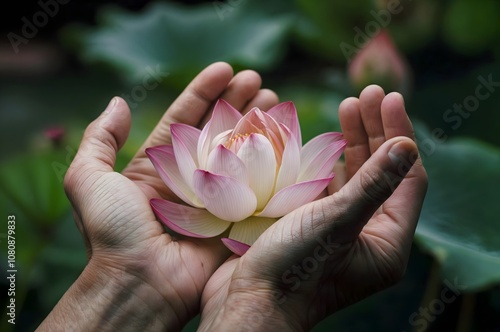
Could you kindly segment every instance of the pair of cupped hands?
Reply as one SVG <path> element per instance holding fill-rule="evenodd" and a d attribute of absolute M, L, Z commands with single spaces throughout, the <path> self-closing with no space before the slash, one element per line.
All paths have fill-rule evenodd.
<path fill-rule="evenodd" d="M 345 152 L 345 163 L 338 163 L 326 197 L 303 206 L 283 217 L 269 228 L 241 258 L 231 254 L 218 238 L 200 239 L 172 235 L 157 221 L 149 203 L 152 198 L 175 199 L 158 175 L 144 151 L 148 147 L 171 143 L 169 124 L 182 123 L 202 128 L 209 118 L 215 102 L 221 97 L 243 113 L 256 106 L 264 111 L 278 103 L 278 97 L 273 91 L 261 88 L 261 77 L 254 71 L 242 71 L 235 75 L 227 63 L 215 63 L 203 70 L 171 105 L 140 149 L 121 174 L 113 170 L 117 152 L 125 144 L 131 124 L 130 112 L 125 100 L 114 97 L 106 109 L 86 130 L 78 152 L 65 176 L 64 187 L 73 206 L 76 223 L 84 239 L 89 260 L 83 272 L 40 326 L 38 330 L 57 331 L 74 331 L 179 330 L 194 316 L 201 312 L 200 331 L 306 331 L 328 315 L 393 284 L 402 278 L 409 257 L 413 236 L 427 187 L 427 176 L 419 157 L 411 122 L 406 114 L 402 95 L 395 93 L 386 94 L 379 86 L 369 86 L 362 91 L 359 98 L 348 98 L 340 104 L 339 115 L 343 133 L 348 143 Z"/>

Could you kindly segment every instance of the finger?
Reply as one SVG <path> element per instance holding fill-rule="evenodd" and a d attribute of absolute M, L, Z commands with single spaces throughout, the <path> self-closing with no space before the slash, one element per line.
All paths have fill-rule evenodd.
<path fill-rule="evenodd" d="M 369 146 L 368 137 L 364 127 L 360 112 L 359 100 L 356 98 L 347 98 L 339 105 L 339 117 L 344 137 L 347 141 L 347 145 L 344 152 L 346 165 L 346 177 L 348 181 L 369 158 L 371 154 Z"/>
<path fill-rule="evenodd" d="M 91 175 L 103 172 L 112 172 L 115 164 L 117 152 L 123 145 L 127 139 L 131 123 L 131 117 L 129 108 L 125 101 L 118 97 L 114 97 L 109 104 L 103 113 L 87 127 L 78 151 L 65 177 L 65 188 L 70 192 L 76 187 L 80 187 L 81 182 L 87 180 Z"/>
<path fill-rule="evenodd" d="M 410 158 L 414 160 L 414 165 L 391 197 L 384 203 L 383 210 L 384 214 L 397 217 L 394 221 L 389 218 L 380 218 L 378 223 L 374 224 L 372 228 L 379 228 L 392 233 L 391 239 L 393 247 L 400 248 L 402 254 L 406 257 L 409 255 L 411 248 L 411 243 L 427 189 L 427 175 L 419 155 L 416 151 Z M 382 117 L 387 138 L 398 136 L 405 136 L 415 141 L 414 130 L 405 110 L 403 97 L 398 93 L 390 93 L 384 99 L 382 103 Z M 370 233 L 374 230 L 369 229 Z"/>
<path fill-rule="evenodd" d="M 378 233 L 381 231 L 388 235 L 387 240 L 392 244 L 394 248 L 398 248 L 403 256 L 408 257 L 410 253 L 412 241 L 427 190 L 427 175 L 416 152 L 410 159 L 417 159 L 409 172 L 390 198 L 383 204 L 383 214 L 377 218 L 370 229 L 376 229 Z M 367 228 L 372 225 L 368 223 Z"/>
<path fill-rule="evenodd" d="M 411 166 L 414 161 L 411 156 L 418 152 L 415 142 L 405 137 L 396 137 L 383 144 L 372 157 L 368 160 L 348 183 L 338 192 L 321 200 L 314 202 L 315 208 L 323 210 L 325 214 L 313 221 L 313 228 L 323 229 L 329 234 L 333 231 L 336 240 L 342 243 L 354 240 L 379 207 L 391 196 L 403 179 Z M 405 216 L 394 216 L 402 219 L 397 222 L 405 222 Z M 411 204 L 405 208 L 412 209 L 416 208 Z M 417 222 L 410 220 L 411 224 Z"/>
<path fill-rule="evenodd" d="M 238 110 L 242 110 L 252 98 L 254 98 L 259 91 L 262 81 L 260 75 L 256 72 L 252 70 L 245 70 L 237 73 L 227 86 L 227 87 L 220 97 L 225 100 L 231 105 Z M 212 111 L 206 113 L 201 123 L 202 127 L 210 119 Z"/>
<path fill-rule="evenodd" d="M 241 111 L 242 115 L 248 113 L 252 108 L 257 107 L 263 111 L 267 111 L 272 107 L 279 103 L 279 98 L 277 94 L 273 91 L 268 89 L 259 89 L 253 96 L 253 98 L 246 100 L 244 106 L 238 107 L 234 105 L 241 105 L 242 99 L 238 104 L 234 103 L 232 106 Z M 211 111 L 205 120 L 203 125 L 206 123 L 211 115 Z M 250 94 L 248 92 L 246 99 Z"/>
<path fill-rule="evenodd" d="M 405 110 L 404 100 L 402 95 L 396 92 L 394 92 L 387 95 L 383 100 L 381 106 L 382 121 L 386 138 L 387 139 L 398 136 L 405 136 L 410 138 L 415 141 L 415 137 L 413 127 L 409 118 Z"/>
<path fill-rule="evenodd" d="M 416 161 L 406 178 L 396 191 L 396 194 L 391 197 L 384 206 L 384 211 L 396 215 L 403 215 L 410 219 L 418 219 L 418 214 L 427 189 L 427 175 L 421 161 L 420 156 L 417 154 L 411 157 Z M 404 136 L 408 137 L 414 141 L 416 141 L 412 124 L 406 113 L 404 105 L 404 98 L 398 93 L 390 93 L 384 99 L 382 103 L 382 117 L 387 138 L 398 136 Z M 406 233 L 413 234 L 410 228 Z"/>
<path fill-rule="evenodd" d="M 137 153 L 136 158 L 146 158 L 145 149 L 152 146 L 161 145 L 170 143 L 170 124 L 175 123 L 184 123 L 193 126 L 197 126 L 213 104 L 223 92 L 233 75 L 233 71 L 230 65 L 222 62 L 218 62 L 209 66 L 196 76 L 181 94 L 172 104 L 163 116 L 158 124 Z"/>
<path fill-rule="evenodd" d="M 257 107 L 262 111 L 266 111 L 279 103 L 279 98 L 277 94 L 273 91 L 268 89 L 260 89 L 257 93 L 247 104 L 245 108 L 243 109 L 242 113 L 245 114 L 251 110 L 252 108 Z"/>
<path fill-rule="evenodd" d="M 381 113 L 381 104 L 385 96 L 385 94 L 382 88 L 376 85 L 370 85 L 362 91 L 359 98 L 360 102 L 360 110 L 361 116 L 365 130 L 368 136 L 370 151 L 372 154 L 386 141 L 384 130 Z"/>

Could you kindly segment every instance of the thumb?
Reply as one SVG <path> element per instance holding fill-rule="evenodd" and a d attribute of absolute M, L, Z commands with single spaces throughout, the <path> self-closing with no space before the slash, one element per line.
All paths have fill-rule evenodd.
<path fill-rule="evenodd" d="M 418 157 L 418 150 L 415 142 L 406 137 L 395 137 L 385 142 L 370 158 L 341 190 L 331 196 L 315 202 L 325 214 L 323 218 L 312 220 L 314 227 L 318 226 L 335 236 L 339 242 L 350 241 L 357 237 L 365 225 L 373 215 L 392 194 L 404 179 Z"/>
<path fill-rule="evenodd" d="M 64 183 L 67 193 L 71 194 L 74 188 L 79 188 L 82 184 L 81 182 L 86 180 L 94 174 L 113 171 L 117 152 L 124 145 L 129 133 L 131 122 L 131 117 L 129 108 L 125 101 L 118 97 L 114 97 L 110 102 L 104 112 L 86 128 L 83 138 L 77 153 L 66 174 Z"/>

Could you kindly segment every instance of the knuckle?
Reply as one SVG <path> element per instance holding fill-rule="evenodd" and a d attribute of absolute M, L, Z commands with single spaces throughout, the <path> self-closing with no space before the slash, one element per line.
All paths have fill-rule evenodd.
<path fill-rule="evenodd" d="M 361 196 L 366 202 L 371 203 L 377 203 L 382 201 L 386 199 L 388 195 L 391 191 L 390 186 L 386 180 L 382 177 L 378 176 L 375 172 L 371 172 L 367 171 L 360 174 L 360 185 Z"/>

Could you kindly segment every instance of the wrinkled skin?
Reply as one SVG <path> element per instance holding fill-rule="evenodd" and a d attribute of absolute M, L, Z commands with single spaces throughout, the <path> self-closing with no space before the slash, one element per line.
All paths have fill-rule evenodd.
<path fill-rule="evenodd" d="M 210 66 L 198 75 L 167 111 L 128 166 L 121 174 L 113 171 L 117 151 L 124 145 L 131 125 L 130 111 L 123 99 L 115 98 L 104 113 L 87 128 L 79 150 L 65 178 L 65 189 L 74 209 L 75 219 L 86 244 L 89 261 L 81 275 L 39 327 L 40 331 L 70 330 L 74 331 L 179 330 L 202 308 L 201 330 L 234 330 L 236 326 L 262 331 L 282 328 L 299 330 L 310 328 L 326 315 L 335 311 L 397 281 L 404 271 L 426 186 L 426 174 L 417 156 L 411 125 L 405 113 L 402 98 L 396 94 L 384 95 L 380 88 L 372 86 L 367 88 L 358 99 L 349 98 L 340 107 L 340 117 L 347 142 L 345 169 L 339 169 L 327 197 L 298 209 L 284 217 L 266 231 L 242 258 L 231 256 L 219 239 L 196 239 L 170 235 L 156 219 L 149 204 L 149 199 L 156 197 L 177 200 L 163 184 L 144 152 L 147 147 L 170 143 L 169 123 L 184 123 L 201 128 L 210 116 L 210 111 L 217 98 L 223 98 L 236 108 L 248 112 L 254 105 L 265 111 L 279 102 L 274 92 L 260 88 L 261 79 L 254 71 L 243 71 L 234 76 L 229 64 L 218 63 Z M 318 237 L 334 243 L 333 250 L 292 290 L 282 276 L 295 265 L 300 265 L 314 253 Z M 396 146 L 395 163 L 388 157 L 387 150 Z M 394 193 L 392 189 L 406 176 Z M 252 315 L 259 316 L 247 324 Z"/>
<path fill-rule="evenodd" d="M 339 114 L 343 132 L 348 143 L 345 153 L 345 164 L 337 168 L 337 177 L 330 186 L 327 197 L 304 206 L 283 217 L 263 234 L 242 258 L 232 257 L 216 271 L 205 288 L 202 299 L 202 315 L 201 330 L 231 331 L 231 326 L 239 326 L 242 331 L 308 330 L 326 316 L 400 280 L 404 273 L 410 252 L 413 235 L 427 187 L 427 177 L 419 156 L 411 123 L 405 112 L 403 98 L 397 92 L 386 95 L 380 87 L 368 86 L 358 98 L 349 98 L 340 105 Z M 393 147 L 392 159 L 387 152 Z"/>
<path fill-rule="evenodd" d="M 122 325 L 120 314 L 113 318 L 104 317 L 86 322 L 85 329 L 105 329 L 103 321 L 108 320 L 113 328 L 140 328 L 178 330 L 199 312 L 200 297 L 204 287 L 212 274 L 231 254 L 218 239 L 199 239 L 179 237 L 175 238 L 168 234 L 156 219 L 148 200 L 157 197 L 176 200 L 160 178 L 144 152 L 147 147 L 170 143 L 169 124 L 174 123 L 184 123 L 201 128 L 207 121 L 211 109 L 218 98 L 223 98 L 239 109 L 248 111 L 255 106 L 266 110 L 278 103 L 276 93 L 262 88 L 260 76 L 252 71 L 243 71 L 234 76 L 231 66 L 224 63 L 215 63 L 201 72 L 169 108 L 136 155 L 121 174 L 113 171 L 117 151 L 124 145 L 131 125 L 130 111 L 125 101 L 119 98 L 113 99 L 107 110 L 87 128 L 78 152 L 65 177 L 65 189 L 74 209 L 75 220 L 85 242 L 89 259 L 89 263 L 74 287 L 75 291 L 63 299 L 39 328 L 51 330 L 66 320 L 62 315 L 73 302 L 95 284 L 107 285 L 108 281 L 117 281 L 109 297 L 109 302 L 118 307 L 129 305 L 130 298 L 135 299 L 146 313 L 132 325 Z M 131 305 L 130 312 L 123 312 L 131 321 L 135 313 Z M 129 293 L 128 298 L 118 296 L 122 292 Z"/>

